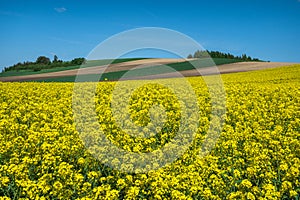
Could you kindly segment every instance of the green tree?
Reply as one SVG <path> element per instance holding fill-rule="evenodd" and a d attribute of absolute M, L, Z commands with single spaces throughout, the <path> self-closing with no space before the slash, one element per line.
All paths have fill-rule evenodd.
<path fill-rule="evenodd" d="M 83 58 L 76 58 L 71 61 L 71 65 L 80 65 L 86 60 Z"/>
<path fill-rule="evenodd" d="M 58 58 L 57 55 L 54 55 L 53 61 L 51 62 L 56 63 L 58 62 Z"/>
<path fill-rule="evenodd" d="M 48 57 L 44 56 L 39 56 L 36 61 L 36 64 L 40 64 L 47 65 L 51 63 L 50 59 Z"/>
<path fill-rule="evenodd" d="M 193 58 L 192 54 L 189 54 L 187 57 L 188 59 Z"/>
<path fill-rule="evenodd" d="M 247 59 L 247 55 L 246 54 L 242 54 L 242 60 L 246 61 Z"/>

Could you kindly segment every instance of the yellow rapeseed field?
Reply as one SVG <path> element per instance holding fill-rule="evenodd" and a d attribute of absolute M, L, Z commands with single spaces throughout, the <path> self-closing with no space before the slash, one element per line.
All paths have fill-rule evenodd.
<path fill-rule="evenodd" d="M 193 88 L 199 105 L 198 116 L 198 127 L 192 127 L 196 130 L 191 144 L 186 151 L 171 163 L 163 167 L 143 173 L 128 173 L 104 164 L 105 155 L 98 159 L 93 156 L 92 151 L 86 148 L 79 131 L 81 125 L 74 122 L 72 100 L 74 83 L 37 83 L 33 82 L 13 83 L 0 83 L 0 195 L 0 199 L 154 199 L 300 199 L 300 65 L 250 72 L 222 75 L 226 96 L 226 112 L 223 129 L 213 149 L 205 157 L 200 157 L 199 153 L 211 120 L 212 120 L 209 93 L 201 77 L 187 78 Z M 122 117 L 123 113 L 116 113 L 115 117 L 111 109 L 111 98 L 116 82 L 101 82 L 98 86 L 94 101 L 100 127 L 112 143 L 129 152 L 139 153 L 152 152 L 165 146 L 173 139 L 180 127 L 180 121 L 183 115 L 180 105 L 180 101 L 172 91 L 160 84 L 147 84 L 139 88 L 132 93 L 127 107 L 132 123 L 144 128 L 147 137 L 136 137 L 118 126 L 116 117 Z M 157 110 L 165 110 L 165 116 L 156 116 L 158 112 L 151 110 L 153 104 Z M 90 137 L 90 143 L 100 140 L 96 135 Z M 105 152 L 101 146 L 93 150 L 99 152 Z M 145 163 L 145 168 L 158 163 Z M 177 78 L 167 80 L 176 84 Z M 188 120 L 194 120 L 196 116 L 191 116 Z M 115 158 L 114 163 L 123 162 Z M 129 81 L 131 85 L 139 81 Z M 186 89 L 178 86 L 178 91 Z M 152 119 L 162 119 L 154 123 Z M 124 95 L 128 92 L 124 87 Z M 93 127 L 87 127 L 93 132 Z"/>

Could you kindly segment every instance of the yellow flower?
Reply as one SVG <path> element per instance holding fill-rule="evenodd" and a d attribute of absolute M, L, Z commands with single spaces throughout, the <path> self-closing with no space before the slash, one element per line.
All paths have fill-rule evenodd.
<path fill-rule="evenodd" d="M 241 187 L 246 189 L 250 189 L 252 186 L 252 184 L 249 180 L 245 179 L 243 180 L 242 181 L 240 184 Z"/>
<path fill-rule="evenodd" d="M 75 180 L 75 182 L 79 183 L 83 182 L 84 178 L 82 174 L 80 174 L 76 173 L 74 178 Z"/>
<path fill-rule="evenodd" d="M 98 177 L 98 173 L 94 171 L 92 171 L 88 173 L 88 178 L 93 179 L 99 178 Z"/>
<path fill-rule="evenodd" d="M 289 193 L 291 198 L 296 196 L 299 195 L 295 190 L 290 190 L 290 192 Z"/>
<path fill-rule="evenodd" d="M 2 177 L 1 180 L 1 187 L 6 187 L 10 181 L 9 177 L 5 176 L 6 177 Z"/>
<path fill-rule="evenodd" d="M 128 199 L 133 199 L 137 198 L 138 195 L 140 190 L 139 191 L 139 187 L 133 186 L 132 187 L 131 186 L 127 192 L 126 191 L 126 196 L 124 196 Z"/>
<path fill-rule="evenodd" d="M 53 185 L 54 189 L 60 191 L 63 187 L 62 183 L 60 181 L 56 181 Z"/>
<path fill-rule="evenodd" d="M 247 199 L 250 200 L 255 200 L 256 199 L 254 195 L 250 192 L 248 192 L 247 195 Z"/>
<path fill-rule="evenodd" d="M 284 181 L 282 184 L 282 186 L 281 186 L 283 191 L 287 191 L 291 189 L 292 187 L 292 183 L 288 181 Z"/>
<path fill-rule="evenodd" d="M 85 163 L 85 159 L 81 157 L 80 157 L 77 162 L 79 165 L 83 165 Z"/>
<path fill-rule="evenodd" d="M 117 184 L 118 187 L 123 188 L 127 185 L 124 179 L 118 179 Z"/>

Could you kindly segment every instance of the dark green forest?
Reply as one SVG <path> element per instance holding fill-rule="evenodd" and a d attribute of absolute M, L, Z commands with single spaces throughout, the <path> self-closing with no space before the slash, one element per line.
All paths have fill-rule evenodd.
<path fill-rule="evenodd" d="M 247 54 L 243 54 L 240 56 L 234 56 L 233 54 L 220 52 L 221 51 L 211 51 L 197 50 L 194 54 L 190 54 L 186 57 L 189 58 L 209 58 L 207 57 L 216 58 L 222 58 L 235 59 L 243 61 L 263 61 L 256 58 L 250 58 L 252 57 L 245 55 Z"/>
<path fill-rule="evenodd" d="M 59 67 L 66 67 L 71 66 L 80 65 L 85 62 L 85 58 L 74 58 L 73 60 L 69 61 L 65 61 L 59 60 L 57 56 L 55 54 L 54 57 L 52 61 L 48 57 L 44 56 L 39 56 L 36 60 L 35 62 L 25 61 L 27 62 L 20 62 L 14 65 L 7 67 L 6 66 L 3 70 L 3 72 L 14 71 L 26 70 L 39 71 L 43 69 L 49 69 Z"/>

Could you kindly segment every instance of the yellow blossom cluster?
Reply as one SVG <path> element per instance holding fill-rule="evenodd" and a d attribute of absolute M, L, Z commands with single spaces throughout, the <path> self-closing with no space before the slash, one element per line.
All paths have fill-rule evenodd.
<path fill-rule="evenodd" d="M 113 152 L 106 152 L 109 156 L 105 157 L 103 147 L 88 149 L 87 144 L 98 144 L 102 138 L 94 131 L 94 126 L 88 127 L 75 123 L 74 116 L 81 113 L 74 113 L 73 93 L 74 83 L 37 83 L 33 82 L 11 83 L 0 83 L 0 199 L 183 199 L 300 199 L 300 65 L 250 72 L 222 75 L 226 96 L 226 115 L 220 116 L 225 119 L 222 131 L 213 149 L 204 158 L 199 155 L 211 120 L 213 121 L 210 95 L 205 83 L 201 77 L 186 78 L 194 90 L 198 107 L 196 116 L 193 112 L 186 112 L 193 104 L 188 97 L 180 99 L 174 91 L 165 86 L 173 83 L 181 94 L 187 89 L 177 83 L 181 79 L 167 79 L 165 85 L 147 84 L 130 93 L 129 101 L 124 104 L 128 112 L 123 122 L 115 118 L 124 114 L 113 111 L 111 101 L 116 82 L 102 82 L 98 84 L 93 101 L 99 127 L 111 143 L 123 150 L 137 155 L 154 152 L 166 146 L 173 141 L 182 124 L 186 127 L 197 119 L 197 127 L 187 127 L 183 131 L 195 130 L 191 143 L 185 151 L 165 166 L 142 173 L 130 173 L 112 167 L 127 162 L 126 157 L 122 160 L 118 158 L 112 159 L 110 166 L 102 159 L 109 159 Z M 145 161 L 143 167 L 151 169 L 159 163 Z M 184 134 L 175 145 L 186 144 Z M 125 129 L 129 123 L 142 129 Z M 90 130 L 91 134 L 82 136 L 80 130 Z M 125 88 L 118 95 L 129 93 Z M 125 81 L 133 85 L 140 81 Z M 144 137 L 139 136 L 140 130 L 145 133 Z M 95 152 L 99 152 L 100 158 L 95 156 Z"/>

